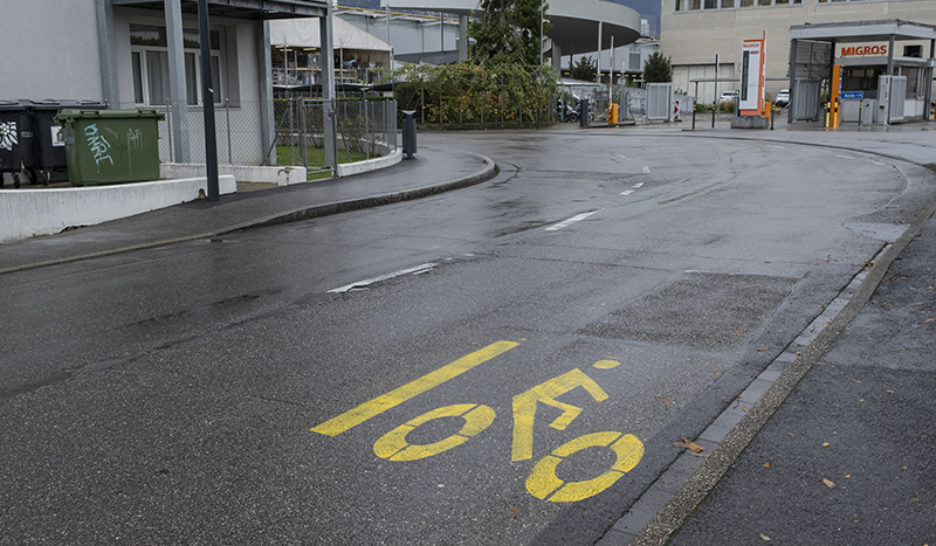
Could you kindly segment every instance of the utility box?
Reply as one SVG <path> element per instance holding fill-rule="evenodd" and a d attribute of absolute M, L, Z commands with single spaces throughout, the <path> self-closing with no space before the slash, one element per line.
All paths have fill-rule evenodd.
<path fill-rule="evenodd" d="M 417 111 L 409 110 L 403 110 L 404 117 L 402 130 L 403 150 L 404 157 L 407 159 L 412 159 L 417 150 L 416 123 L 414 115 Z"/>
<path fill-rule="evenodd" d="M 65 109 L 54 118 L 62 123 L 69 178 L 73 186 L 81 186 L 159 180 L 158 121 L 165 118 L 163 114 L 151 109 L 127 110 L 103 110 Z"/>

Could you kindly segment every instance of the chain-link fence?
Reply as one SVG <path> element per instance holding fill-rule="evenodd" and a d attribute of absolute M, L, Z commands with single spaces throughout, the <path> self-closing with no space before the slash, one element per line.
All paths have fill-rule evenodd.
<path fill-rule="evenodd" d="M 397 104 L 393 100 L 381 98 L 351 98 L 334 100 L 335 122 L 339 163 L 345 163 L 366 160 L 386 155 L 397 149 Z M 275 146 L 277 165 L 300 165 L 310 168 L 325 168 L 324 146 L 326 101 L 322 99 L 291 98 L 274 100 Z"/>
<path fill-rule="evenodd" d="M 440 93 L 429 93 L 424 89 L 413 86 L 399 86 L 396 91 L 401 104 L 406 104 L 405 108 L 417 112 L 413 115 L 420 127 L 436 129 L 479 129 L 530 128 L 553 124 L 557 121 L 556 102 L 555 96 L 542 100 L 526 100 L 509 91 L 482 91 L 475 95 L 465 92 L 454 95 L 444 95 Z"/>
<path fill-rule="evenodd" d="M 222 103 L 215 105 L 216 140 L 219 163 L 235 165 L 261 165 L 270 162 L 265 158 L 275 158 L 277 165 L 300 165 L 312 168 L 325 168 L 324 149 L 324 101 L 320 99 L 275 99 L 273 106 L 273 120 L 274 141 L 264 143 L 262 136 L 263 111 L 268 106 L 259 102 Z M 335 102 L 335 117 L 340 163 L 364 160 L 388 154 L 397 148 L 397 110 L 395 101 L 381 98 L 339 99 Z M 205 163 L 204 111 L 200 108 L 186 107 L 182 123 L 187 124 L 182 137 L 188 139 L 189 158 L 184 162 Z M 168 105 L 148 106 L 166 115 L 158 124 L 160 161 L 164 163 L 183 162 L 176 151 L 179 143 L 174 141 L 172 106 Z M 121 104 L 121 108 L 131 109 L 138 108 L 138 104 Z"/>
<path fill-rule="evenodd" d="M 219 163 L 224 164 L 249 165 L 260 165 L 264 163 L 264 146 L 261 135 L 262 111 L 263 105 L 258 102 L 242 102 L 235 104 L 227 102 L 215 104 L 216 145 Z M 204 113 L 202 108 L 185 107 L 185 116 L 182 121 L 185 125 L 182 138 L 188 138 L 189 159 L 184 162 L 176 151 L 180 143 L 174 141 L 173 123 L 177 123 L 172 115 L 172 105 L 145 106 L 165 114 L 165 119 L 158 123 L 159 137 L 159 160 L 164 163 L 188 162 L 193 163 L 204 163 L 206 159 L 205 148 L 205 132 Z M 136 103 L 124 103 L 119 108 L 132 109 L 141 107 Z"/>

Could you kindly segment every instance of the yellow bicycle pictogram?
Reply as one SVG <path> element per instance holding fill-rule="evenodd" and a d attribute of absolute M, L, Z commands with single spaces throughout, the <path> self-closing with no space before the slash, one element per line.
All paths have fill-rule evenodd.
<path fill-rule="evenodd" d="M 598 431 L 578 436 L 561 445 L 535 463 L 525 483 L 527 491 L 536 498 L 552 502 L 577 502 L 594 496 L 609 488 L 641 461 L 645 447 L 636 436 L 617 431 Z M 413 462 L 435 456 L 459 447 L 487 429 L 496 419 L 496 410 L 484 404 L 466 403 L 439 407 L 412 418 L 378 438 L 373 445 L 374 454 L 379 458 L 395 462 Z M 514 396 L 512 401 L 513 429 L 511 462 L 532 460 L 534 449 L 534 424 L 538 406 L 542 404 L 561 410 L 561 414 L 548 425 L 562 432 L 583 412 L 582 408 L 558 400 L 562 395 L 579 388 L 584 389 L 597 404 L 609 397 L 596 381 L 579 368 L 575 368 Z M 311 431 L 328 436 L 336 436 L 464 373 L 518 346 L 518 342 L 498 341 L 383 395 L 377 397 L 315 427 Z M 615 457 L 615 462 L 607 471 L 591 479 L 575 482 L 565 482 L 557 476 L 557 468 L 563 460 L 580 451 L 594 447 L 607 448 Z M 406 437 L 416 429 L 434 420 L 455 417 L 465 421 L 458 432 L 438 441 L 428 444 L 412 444 Z M 594 369 L 605 370 L 616 368 L 620 363 L 612 360 L 600 360 L 593 364 Z"/>

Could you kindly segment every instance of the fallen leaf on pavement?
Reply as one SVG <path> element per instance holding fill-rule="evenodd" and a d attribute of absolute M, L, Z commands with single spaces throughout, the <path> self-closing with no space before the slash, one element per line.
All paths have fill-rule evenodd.
<path fill-rule="evenodd" d="M 766 542 L 770 542 L 771 540 L 771 538 L 766 535 L 762 533 L 759 534 L 761 539 Z"/>
<path fill-rule="evenodd" d="M 891 395 L 892 395 L 896 392 L 894 390 L 890 389 L 886 390 L 887 393 Z"/>
<path fill-rule="evenodd" d="M 769 350 L 769 347 L 762 347 L 755 350 L 758 352 L 764 352 Z M 934 320 L 936 320 L 935 318 Z"/>
<path fill-rule="evenodd" d="M 690 450 L 694 453 L 700 453 L 706 449 L 694 442 L 687 440 L 684 436 L 681 442 L 673 442 L 673 446 Z"/>
<path fill-rule="evenodd" d="M 854 383 L 859 384 L 863 382 L 863 381 L 858 379 L 852 378 L 850 378 L 850 382 L 851 381 Z"/>
<path fill-rule="evenodd" d="M 822 447 L 829 447 L 830 445 L 830 443 L 828 442 L 823 442 L 822 445 Z"/>
<path fill-rule="evenodd" d="M 932 323 L 936 322 L 936 317 L 932 317 L 923 321 L 925 323 Z"/>
<path fill-rule="evenodd" d="M 723 376 L 723 372 L 718 371 L 720 372 L 715 372 L 715 375 L 719 377 Z"/>
<path fill-rule="evenodd" d="M 763 464 L 763 467 L 767 468 L 771 468 L 772 467 L 772 463 L 769 461 L 768 461 Z"/>
<path fill-rule="evenodd" d="M 510 510 L 513 515 L 519 515 L 521 512 L 521 510 L 517 505 L 513 505 Z"/>
<path fill-rule="evenodd" d="M 789 434 L 788 432 L 789 436 L 794 437 L 797 435 L 795 433 L 789 432 Z"/>
<path fill-rule="evenodd" d="M 835 483 L 827 478 L 823 478 L 822 480 L 825 485 L 830 488 L 834 488 L 835 487 Z"/>
<path fill-rule="evenodd" d="M 656 400 L 666 403 L 674 403 L 672 402 L 674 401 L 664 397 L 656 397 Z"/>
<path fill-rule="evenodd" d="M 848 479 L 852 478 L 851 477 L 851 474 L 846 474 L 845 478 Z"/>

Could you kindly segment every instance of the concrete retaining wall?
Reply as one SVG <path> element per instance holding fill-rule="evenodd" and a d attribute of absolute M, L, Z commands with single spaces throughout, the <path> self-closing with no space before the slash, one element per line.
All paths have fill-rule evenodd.
<path fill-rule="evenodd" d="M 296 166 L 260 166 L 238 165 L 218 165 L 219 175 L 232 175 L 236 180 L 244 182 L 256 182 L 276 184 L 282 186 L 292 185 L 305 182 L 307 171 L 306 167 Z M 205 177 L 206 168 L 204 164 L 194 164 L 162 163 L 160 167 L 160 177 L 164 179 Z"/>
<path fill-rule="evenodd" d="M 206 187 L 206 178 L 187 178 L 183 179 L 90 187 L 0 190 L 0 242 L 56 233 L 70 226 L 91 225 L 199 199 L 199 191 Z M 226 175 L 219 178 L 220 193 L 227 194 L 237 192 L 234 176 Z"/>
<path fill-rule="evenodd" d="M 403 155 L 401 149 L 397 149 L 384 156 L 368 160 L 338 165 L 337 177 L 344 177 L 389 167 L 401 163 Z"/>

